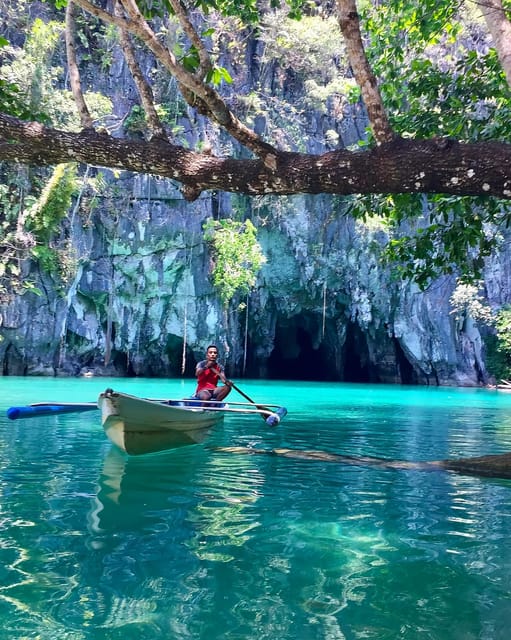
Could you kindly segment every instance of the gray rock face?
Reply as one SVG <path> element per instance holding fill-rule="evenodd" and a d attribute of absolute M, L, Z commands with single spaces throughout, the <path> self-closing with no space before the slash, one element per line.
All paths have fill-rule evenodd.
<path fill-rule="evenodd" d="M 478 385 L 487 378 L 479 329 L 470 319 L 459 328 L 450 313 L 449 298 L 456 284 L 453 278 L 443 278 L 423 292 L 406 282 L 395 282 L 377 259 L 386 237 L 384 229 L 375 223 L 365 225 L 344 215 L 348 200 L 319 195 L 251 200 L 226 194 L 205 193 L 193 204 L 185 202 L 177 186 L 167 179 L 103 172 L 109 195 L 101 194 L 93 208 L 85 190 L 69 215 L 60 243 L 75 264 L 65 284 L 43 273 L 35 264 L 25 263 L 26 278 L 34 282 L 42 293 L 18 295 L 0 308 L 0 372 L 4 375 L 84 375 L 190 376 L 208 343 L 218 343 L 230 376 L 236 376 L 447 385 Z M 288 74 L 273 60 L 262 63 L 264 44 L 242 37 L 247 60 L 231 71 L 235 80 L 231 88 L 247 97 L 252 90 L 258 95 L 257 115 L 246 114 L 258 131 L 270 133 L 279 145 L 313 153 L 355 143 L 363 137 L 366 121 L 362 105 L 345 106 L 337 94 L 326 99 L 321 111 L 304 112 L 305 83 L 296 73 Z M 210 281 L 212 254 L 203 236 L 202 224 L 210 217 L 251 218 L 260 231 L 258 236 L 267 260 L 258 277 L 256 287 L 246 299 L 234 300 L 226 311 Z M 138 98 L 120 54 L 114 53 L 111 78 L 97 72 L 96 91 L 113 90 L 115 117 L 123 118 Z M 198 142 L 210 142 L 215 152 L 236 153 L 231 141 L 223 140 L 199 115 L 189 112 L 176 114 L 176 127 L 183 130 L 184 143 L 196 148 Z M 505 248 L 488 263 L 485 280 L 488 303 L 498 307 L 511 297 L 511 263 Z"/>
<path fill-rule="evenodd" d="M 90 371 L 97 375 L 190 376 L 207 343 L 218 343 L 231 375 L 260 377 L 455 385 L 475 385 L 485 381 L 486 375 L 479 332 L 474 323 L 466 322 L 462 332 L 450 315 L 449 298 L 455 285 L 453 278 L 442 278 L 423 293 L 409 283 L 393 281 L 378 261 L 378 250 L 385 238 L 382 228 L 363 226 L 335 213 L 333 200 L 325 196 L 297 196 L 284 199 L 270 198 L 255 212 L 249 199 L 243 203 L 247 215 L 259 220 L 259 238 L 267 261 L 259 275 L 256 288 L 245 300 L 234 300 L 228 311 L 223 310 L 210 278 L 211 252 L 203 237 L 202 225 L 214 210 L 213 198 L 206 194 L 194 204 L 186 203 L 170 182 L 137 175 L 122 186 L 134 196 L 96 209 L 90 217 L 79 211 L 68 230 L 75 253 L 79 256 L 73 278 L 63 293 L 48 276 L 34 271 L 28 276 L 37 279 L 42 295 L 26 293 L 2 309 L 0 357 L 3 375 L 79 375 Z M 502 300 L 502 281 L 510 282 L 504 254 L 489 264 L 486 286 L 496 304 Z M 221 202 L 224 215 L 230 215 L 231 199 L 224 195 Z M 246 307 L 238 311 L 238 303 L 246 303 Z"/>

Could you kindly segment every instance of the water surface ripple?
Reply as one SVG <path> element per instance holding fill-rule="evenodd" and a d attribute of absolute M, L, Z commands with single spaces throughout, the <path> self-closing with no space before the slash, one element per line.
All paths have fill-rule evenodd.
<path fill-rule="evenodd" d="M 511 451 L 511 395 L 489 391 L 246 381 L 242 386 L 252 398 L 285 404 L 290 415 L 274 430 L 258 418 L 230 417 L 206 443 L 156 455 L 127 458 L 105 440 L 96 412 L 10 422 L 4 416 L 9 405 L 59 399 L 90 402 L 107 386 L 148 397 L 180 397 L 190 391 L 191 381 L 121 380 L 62 380 L 1 378 L 0 450 L 0 639 L 133 640 L 193 639 L 198 640 L 314 640 L 361 639 L 506 640 L 511 622 L 511 481 L 467 476 L 443 471 L 398 470 L 280 456 L 278 450 L 321 451 L 342 455 L 420 461 Z"/>

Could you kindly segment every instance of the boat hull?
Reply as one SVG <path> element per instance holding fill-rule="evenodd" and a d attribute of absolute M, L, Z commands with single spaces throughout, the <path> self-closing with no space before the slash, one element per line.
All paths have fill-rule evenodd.
<path fill-rule="evenodd" d="M 223 421 L 224 415 L 222 411 L 208 410 L 198 407 L 168 405 L 168 403 L 143 399 L 130 395 L 107 390 L 98 397 L 98 405 L 101 411 L 102 425 L 106 435 L 113 444 L 130 455 L 137 455 L 156 452 L 203 442 L 208 436 L 212 428 Z"/>

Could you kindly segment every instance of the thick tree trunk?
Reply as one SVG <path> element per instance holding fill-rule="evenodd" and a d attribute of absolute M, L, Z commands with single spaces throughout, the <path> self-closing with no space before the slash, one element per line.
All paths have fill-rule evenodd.
<path fill-rule="evenodd" d="M 369 150 L 352 152 L 341 150 L 318 155 L 284 153 L 278 154 L 276 170 L 271 170 L 260 160 L 223 159 L 199 153 L 156 139 L 145 142 L 120 140 L 92 131 L 74 133 L 52 130 L 38 123 L 28 123 L 0 113 L 0 160 L 42 166 L 74 161 L 81 163 L 169 177 L 183 184 L 185 192 L 191 200 L 204 190 L 215 189 L 252 195 L 267 194 L 323 193 L 340 194 L 403 193 L 438 193 L 491 196 L 511 199 L 511 145 L 498 142 L 463 144 L 445 138 L 419 141 L 398 139 Z"/>

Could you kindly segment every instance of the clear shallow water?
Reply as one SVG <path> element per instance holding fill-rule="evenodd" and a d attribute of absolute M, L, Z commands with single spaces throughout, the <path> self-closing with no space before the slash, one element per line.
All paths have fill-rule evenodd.
<path fill-rule="evenodd" d="M 0 639 L 81 639 L 307 640 L 429 638 L 437 640 L 508 639 L 511 622 L 511 481 L 469 477 L 446 472 L 400 471 L 287 458 L 276 455 L 246 455 L 214 451 L 214 447 L 286 448 L 419 461 L 511 451 L 511 394 L 489 391 L 357 385 L 239 381 L 240 388 L 257 401 L 287 405 L 290 415 L 274 430 L 257 417 L 230 416 L 205 444 L 135 459 L 124 456 L 105 440 L 96 411 L 12 422 L 4 417 L 8 406 L 43 401 L 93 401 L 107 386 L 146 397 L 181 397 L 193 390 L 193 381 L 84 379 L 0 378 Z"/>

